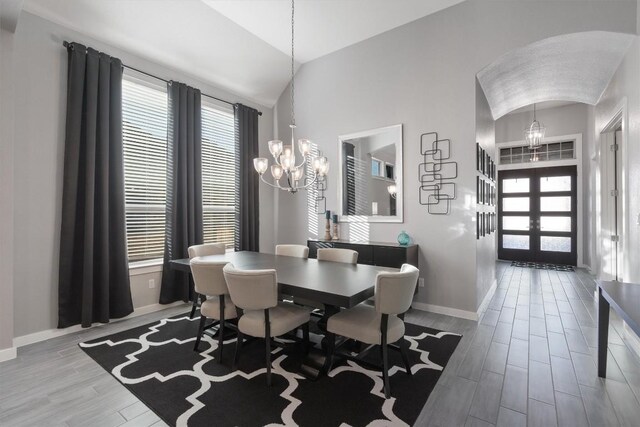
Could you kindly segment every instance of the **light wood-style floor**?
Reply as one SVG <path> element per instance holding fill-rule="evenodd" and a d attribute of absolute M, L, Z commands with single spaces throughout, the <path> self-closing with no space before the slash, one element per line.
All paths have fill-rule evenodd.
<path fill-rule="evenodd" d="M 498 289 L 481 321 L 477 322 L 412 310 L 407 316 L 407 321 L 464 335 L 460 343 L 415 425 L 420 426 L 586 426 L 597 427 L 613 425 L 640 426 L 640 361 L 627 347 L 622 338 L 622 322 L 613 312 L 611 318 L 608 376 L 606 380 L 597 378 L 595 360 L 597 335 L 596 322 L 597 310 L 594 295 L 595 283 L 585 272 L 570 273 L 516 268 L 500 262 Z M 131 328 L 187 311 L 186 305 L 122 321 L 20 348 L 17 359 L 0 364 L 0 426 L 89 426 L 159 426 L 165 424 L 132 394 L 79 349 L 77 343 Z"/>

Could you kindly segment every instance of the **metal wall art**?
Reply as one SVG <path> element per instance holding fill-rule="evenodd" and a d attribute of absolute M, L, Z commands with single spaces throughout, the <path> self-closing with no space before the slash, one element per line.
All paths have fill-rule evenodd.
<path fill-rule="evenodd" d="M 439 139 L 437 132 L 423 133 L 420 137 L 420 152 L 423 157 L 423 162 L 419 164 L 419 200 L 420 204 L 428 206 L 428 214 L 439 215 L 446 215 L 450 213 L 451 207 L 451 201 L 456 199 L 456 183 L 452 181 L 458 177 L 458 166 L 457 162 L 451 160 L 451 141 L 448 139 Z"/>

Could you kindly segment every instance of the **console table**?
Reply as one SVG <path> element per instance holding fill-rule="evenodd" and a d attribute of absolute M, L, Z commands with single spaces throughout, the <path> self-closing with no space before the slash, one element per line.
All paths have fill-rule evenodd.
<path fill-rule="evenodd" d="M 309 248 L 309 258 L 317 258 L 317 249 L 322 248 L 341 248 L 354 250 L 358 252 L 358 264 L 374 265 L 383 267 L 400 268 L 402 264 L 407 263 L 418 267 L 418 245 L 413 244 L 404 246 L 397 243 L 379 242 L 355 242 L 344 240 L 333 240 L 329 241 L 310 239 L 306 241 Z"/>
<path fill-rule="evenodd" d="M 636 334 L 640 336 L 640 284 L 627 283 L 614 281 L 597 281 L 598 293 L 598 374 L 599 377 L 606 377 L 608 336 L 610 308 L 611 306 L 617 313 L 629 326 Z"/>

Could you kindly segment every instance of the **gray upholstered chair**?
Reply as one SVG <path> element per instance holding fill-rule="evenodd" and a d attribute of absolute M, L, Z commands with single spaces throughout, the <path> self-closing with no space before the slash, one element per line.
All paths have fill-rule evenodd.
<path fill-rule="evenodd" d="M 355 264 L 357 263 L 358 256 L 358 252 L 353 250 L 348 249 L 334 248 L 321 248 L 317 250 L 317 259 L 320 261 L 328 261 Z"/>
<path fill-rule="evenodd" d="M 223 255 L 226 251 L 226 247 L 224 243 L 209 243 L 205 244 L 202 244 L 190 246 L 188 249 L 188 253 L 190 260 L 196 257 L 200 257 L 214 255 Z M 190 317 L 191 319 L 194 316 L 197 306 L 198 299 L 200 299 L 203 304 L 206 300 L 206 296 L 197 293 L 197 291 L 194 297 Z"/>
<path fill-rule="evenodd" d="M 238 270 L 231 264 L 227 264 L 224 268 L 224 276 L 228 285 L 231 299 L 237 307 L 243 310 L 238 322 L 238 335 L 233 366 L 234 370 L 237 363 L 245 335 L 265 339 L 266 366 L 267 372 L 267 384 L 271 386 L 271 338 L 283 335 L 298 328 L 303 328 L 304 348 L 308 350 L 309 340 L 309 325 L 310 315 L 308 310 L 295 305 L 278 301 L 278 288 L 275 270 Z"/>
<path fill-rule="evenodd" d="M 400 351 L 407 374 L 411 375 L 411 370 L 406 353 L 406 341 L 404 337 L 405 328 L 403 320 L 397 316 L 406 312 L 411 305 L 419 273 L 417 268 L 408 264 L 404 264 L 399 272 L 379 273 L 376 278 L 375 291 L 375 307 L 364 304 L 360 304 L 353 308 L 339 312 L 328 319 L 327 326 L 328 354 L 325 370 L 331 370 L 335 349 L 335 336 L 338 335 L 365 343 L 370 345 L 364 352 L 368 351 L 374 346 L 380 346 L 381 351 L 385 397 L 390 398 L 390 388 L 388 374 L 388 348 L 391 343 L 398 342 L 398 346 L 390 347 Z M 342 353 L 342 357 L 358 360 L 358 359 Z"/>
<path fill-rule="evenodd" d="M 309 252 L 309 248 L 303 245 L 285 244 L 276 245 L 275 251 L 276 255 L 287 256 L 307 259 Z"/>
<path fill-rule="evenodd" d="M 196 257 L 190 260 L 190 265 L 195 285 L 195 289 L 198 294 L 213 298 L 206 299 L 201 305 L 200 314 L 200 320 L 197 338 L 194 347 L 194 351 L 199 351 L 198 347 L 205 329 L 206 318 L 215 320 L 207 327 L 212 327 L 219 323 L 218 338 L 218 362 L 221 362 L 224 340 L 225 326 L 235 329 L 235 326 L 227 323 L 228 320 L 237 318 L 237 313 L 236 308 L 229 296 L 229 291 L 223 273 L 223 269 L 227 262 L 206 261 L 199 257 Z"/>

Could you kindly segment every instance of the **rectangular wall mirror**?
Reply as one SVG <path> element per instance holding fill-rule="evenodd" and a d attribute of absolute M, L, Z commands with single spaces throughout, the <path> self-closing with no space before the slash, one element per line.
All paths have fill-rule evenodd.
<path fill-rule="evenodd" d="M 393 222 L 403 222 L 403 182 L 402 151 L 403 141 L 402 124 L 339 136 L 339 168 L 338 203 L 342 221 Z"/>

